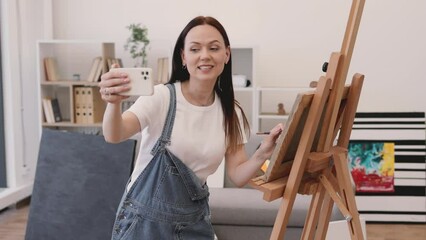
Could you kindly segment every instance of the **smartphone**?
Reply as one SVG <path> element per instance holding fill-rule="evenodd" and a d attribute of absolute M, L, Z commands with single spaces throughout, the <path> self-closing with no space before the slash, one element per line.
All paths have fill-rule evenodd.
<path fill-rule="evenodd" d="M 131 89 L 128 91 L 120 93 L 120 95 L 131 96 L 148 96 L 153 94 L 154 90 L 154 86 L 152 76 L 152 69 L 150 68 L 113 68 L 109 70 L 112 72 L 123 72 L 127 73 L 130 80 L 130 83 Z"/>

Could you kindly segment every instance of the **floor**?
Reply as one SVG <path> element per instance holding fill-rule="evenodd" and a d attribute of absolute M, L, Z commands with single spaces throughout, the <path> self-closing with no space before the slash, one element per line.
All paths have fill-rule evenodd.
<path fill-rule="evenodd" d="M 367 240 L 424 240 L 426 239 L 426 224 L 367 224 Z M 23 203 L 15 207 L 4 210 L 0 212 L 0 240 L 23 240 L 25 235 L 25 230 L 29 207 L 27 203 Z"/>

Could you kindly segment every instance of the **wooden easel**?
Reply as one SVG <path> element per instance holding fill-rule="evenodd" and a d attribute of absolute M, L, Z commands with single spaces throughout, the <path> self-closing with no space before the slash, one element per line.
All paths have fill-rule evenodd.
<path fill-rule="evenodd" d="M 271 201 L 282 197 L 282 202 L 279 209 L 270 239 L 276 240 L 283 239 L 297 193 L 313 195 L 301 239 L 325 239 L 327 231 L 333 204 L 335 203 L 347 220 L 352 240 L 363 240 L 361 225 L 346 160 L 348 143 L 363 82 L 364 76 L 360 74 L 354 75 L 350 86 L 345 87 L 345 83 L 365 0 L 353 0 L 341 51 L 332 53 L 328 66 L 324 66 L 327 75 L 320 77 L 319 81 L 315 82 L 316 90 L 298 96 L 283 132 L 277 141 L 276 147 L 265 175 L 252 179 L 251 185 L 264 192 L 265 201 Z M 338 134 L 337 143 L 333 143 Z"/>

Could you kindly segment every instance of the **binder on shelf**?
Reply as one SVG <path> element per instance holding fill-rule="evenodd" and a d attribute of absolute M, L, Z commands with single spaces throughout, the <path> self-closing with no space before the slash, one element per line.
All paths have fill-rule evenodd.
<path fill-rule="evenodd" d="M 56 58 L 51 57 L 47 57 L 42 61 L 44 61 L 44 65 L 45 71 L 46 81 L 57 81 L 59 80 L 59 76 L 57 64 Z"/>
<path fill-rule="evenodd" d="M 74 109 L 75 123 L 80 124 L 84 123 L 83 114 L 83 108 L 82 103 L 83 105 L 82 92 L 82 87 L 74 87 L 73 91 L 74 95 Z"/>
<path fill-rule="evenodd" d="M 87 88 L 85 87 L 80 87 L 80 95 L 81 109 L 81 113 L 82 123 L 87 124 L 88 122 L 88 116 L 87 118 L 88 110 L 88 105 L 87 92 Z"/>
<path fill-rule="evenodd" d="M 97 87 L 84 87 L 85 89 L 85 96 L 84 94 L 86 108 L 85 109 L 86 123 L 90 123 L 90 124 L 102 122 L 103 116 L 105 109 L 106 105 L 104 101 L 102 99 Z"/>
<path fill-rule="evenodd" d="M 82 124 L 92 124 L 102 122 L 104 112 L 106 105 L 102 99 L 97 87 L 91 86 L 87 86 L 85 87 L 74 87 L 74 101 L 75 123 Z"/>

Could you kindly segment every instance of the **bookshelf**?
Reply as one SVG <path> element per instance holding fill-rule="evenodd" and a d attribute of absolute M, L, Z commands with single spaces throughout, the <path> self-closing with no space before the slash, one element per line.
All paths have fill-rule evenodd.
<path fill-rule="evenodd" d="M 311 88 L 285 87 L 260 87 L 256 70 L 257 62 L 257 48 L 252 46 L 238 46 L 231 49 L 232 63 L 232 70 L 233 74 L 246 76 L 252 83 L 249 87 L 234 87 L 235 96 L 241 105 L 248 119 L 252 133 L 268 131 L 278 123 L 285 123 L 287 119 L 298 93 L 312 90 Z M 278 104 L 283 103 L 287 114 L 283 115 L 278 115 Z"/>
<path fill-rule="evenodd" d="M 102 120 L 91 115 L 103 115 L 105 106 L 98 93 L 98 82 L 91 76 L 92 66 L 96 58 L 102 58 L 104 61 L 98 67 L 100 72 L 107 71 L 106 59 L 115 59 L 115 47 L 113 42 L 74 40 L 43 40 L 37 42 L 37 77 L 39 89 L 39 117 L 42 127 L 57 128 L 57 129 L 100 128 L 102 125 Z M 90 90 L 92 101 L 88 114 L 87 121 L 81 121 L 77 117 L 78 111 L 76 108 L 76 100 L 75 90 L 83 87 Z M 48 121 L 45 112 L 47 112 L 43 106 L 43 99 L 57 99 L 61 116 L 61 121 Z M 46 68 L 46 59 L 54 59 L 54 65 Z M 86 97 L 85 101 L 89 101 Z M 53 79 L 52 74 L 55 76 Z"/>
<path fill-rule="evenodd" d="M 231 48 L 232 66 L 232 73 L 235 75 L 244 75 L 251 82 L 250 86 L 246 87 L 238 87 L 234 86 L 234 91 L 236 100 L 240 103 L 248 119 L 251 129 L 255 129 L 254 127 L 256 116 L 255 118 L 254 111 L 254 91 L 256 84 L 256 71 L 255 71 L 257 48 L 250 46 L 239 46 Z"/>

